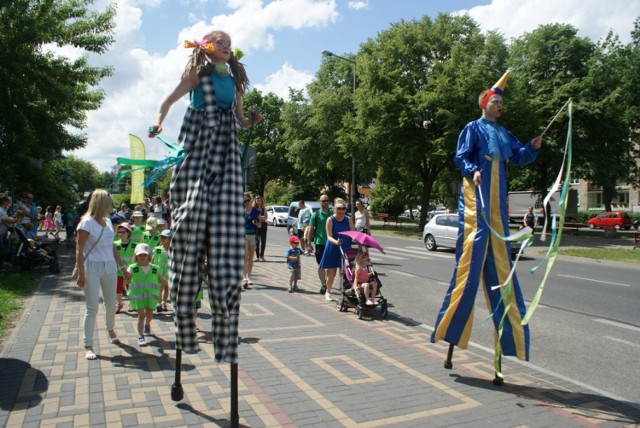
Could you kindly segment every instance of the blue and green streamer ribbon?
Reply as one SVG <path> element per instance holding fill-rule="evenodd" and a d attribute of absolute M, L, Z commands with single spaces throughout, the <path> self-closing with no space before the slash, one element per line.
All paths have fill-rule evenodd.
<path fill-rule="evenodd" d="M 181 163 L 185 156 L 183 148 L 167 140 L 159 135 L 155 136 L 166 146 L 169 151 L 169 156 L 162 160 L 131 159 L 118 157 L 117 162 L 122 165 L 130 166 L 133 168 L 120 170 L 115 179 L 117 183 L 127 175 L 135 171 L 148 168 L 153 168 L 142 186 L 147 186 L 161 177 L 173 167 Z"/>
<path fill-rule="evenodd" d="M 560 114 L 566 107 L 568 116 L 568 128 L 562 165 L 553 185 L 544 199 L 545 212 L 551 198 L 562 184 L 558 207 L 558 222 L 554 216 L 551 222 L 551 235 L 549 245 L 543 260 L 539 265 L 531 269 L 529 273 L 534 274 L 538 268 L 546 263 L 546 267 L 544 275 L 536 293 L 533 298 L 521 322 L 522 325 L 527 325 L 538 305 L 548 277 L 556 259 L 564 227 L 567 203 L 571 180 L 572 148 L 572 99 L 569 99 L 558 112 L 540 135 L 544 135 Z M 503 377 L 500 368 L 501 347 L 500 342 L 503 332 L 504 321 L 509 311 L 511 304 L 513 288 L 512 278 L 519 260 L 524 250 L 533 243 L 533 235 L 531 229 L 526 226 L 522 231 L 508 237 L 499 233 L 492 228 L 486 218 L 484 210 L 484 203 L 481 192 L 479 192 L 482 206 L 481 214 L 492 234 L 505 241 L 518 241 L 522 243 L 507 280 L 503 283 L 492 287 L 492 289 L 503 288 L 500 299 L 504 304 L 504 311 L 498 326 L 497 333 L 498 337 L 495 343 L 494 358 L 494 367 L 496 376 Z M 549 221 L 546 221 L 540 240 L 545 241 Z M 495 311 L 486 318 L 485 323 L 495 315 Z"/>

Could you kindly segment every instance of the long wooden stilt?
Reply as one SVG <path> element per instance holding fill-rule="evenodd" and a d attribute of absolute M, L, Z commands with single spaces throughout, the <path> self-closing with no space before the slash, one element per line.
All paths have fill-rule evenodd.
<path fill-rule="evenodd" d="M 446 359 L 444 364 L 444 368 L 447 369 L 452 369 L 453 365 L 452 364 L 452 358 L 454 347 L 454 345 L 450 343 Z"/>
<path fill-rule="evenodd" d="M 501 386 L 504 384 L 504 380 L 503 377 L 498 376 L 498 374 L 499 373 L 495 372 L 495 376 L 493 380 L 493 384 L 497 386 Z M 501 362 L 501 356 L 500 354 L 498 361 L 498 368 L 501 374 L 502 371 Z"/>
<path fill-rule="evenodd" d="M 173 401 L 178 401 L 182 400 L 184 396 L 184 392 L 181 383 L 181 363 L 182 355 L 181 349 L 176 349 L 175 374 L 175 378 L 174 383 L 171 388 L 171 397 Z"/>
<path fill-rule="evenodd" d="M 231 376 L 231 392 L 230 403 L 231 401 L 230 418 L 231 426 L 235 428 L 239 426 L 238 398 L 238 363 L 232 363 L 230 376 Z"/>

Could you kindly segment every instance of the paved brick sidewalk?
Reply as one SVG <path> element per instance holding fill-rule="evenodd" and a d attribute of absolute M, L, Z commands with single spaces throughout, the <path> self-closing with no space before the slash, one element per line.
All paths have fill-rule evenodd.
<path fill-rule="evenodd" d="M 304 258 L 300 293 L 287 294 L 288 276 L 283 256 L 285 247 L 269 242 L 267 257 L 269 261 L 254 264 L 254 289 L 243 292 L 239 376 L 239 409 L 241 426 L 261 427 L 290 426 L 426 427 L 437 426 L 511 427 L 634 426 L 640 423 L 639 405 L 617 401 L 508 358 L 503 363 L 507 383 L 502 387 L 493 386 L 492 355 L 481 349 L 456 350 L 453 371 L 442 369 L 447 345 L 427 343 L 430 332 L 393 312 L 392 301 L 388 319 L 381 319 L 376 312 L 358 321 L 352 312 L 340 313 L 318 293 L 315 258 Z M 170 314 L 155 317 L 149 347 L 136 346 L 135 314 L 118 314 L 116 327 L 123 344 L 110 345 L 106 331 L 99 327 L 96 351 L 100 359 L 91 363 L 83 358 L 81 329 L 84 306 L 82 295 L 70 278 L 71 254 L 61 253 L 62 274 L 46 277 L 0 356 L 0 426 L 18 427 L 117 426 L 229 426 L 229 364 L 214 364 L 210 333 L 200 334 L 201 352 L 183 355 L 183 385 L 186 398 L 177 404 L 170 397 L 175 354 Z M 198 321 L 204 330 L 211 330 L 206 299 Z M 97 326 L 105 325 L 101 308 Z"/>

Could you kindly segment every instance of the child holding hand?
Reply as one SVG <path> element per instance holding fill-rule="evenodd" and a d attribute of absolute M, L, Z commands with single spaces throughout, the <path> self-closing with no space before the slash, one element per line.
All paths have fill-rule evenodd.
<path fill-rule="evenodd" d="M 150 325 L 153 317 L 153 311 L 157 304 L 162 288 L 168 283 L 162 276 L 161 268 L 156 265 L 150 263 L 150 249 L 147 244 L 141 243 L 136 246 L 134 252 L 134 262 L 129 268 L 131 279 L 129 287 L 129 299 L 131 308 L 137 311 L 138 315 L 138 345 L 145 346 L 148 344 L 144 335 L 151 335 Z"/>
<path fill-rule="evenodd" d="M 165 280 L 167 284 L 163 284 L 157 303 L 156 310 L 159 313 L 168 310 L 167 305 L 169 302 L 169 286 L 168 288 L 169 267 L 168 252 L 171 241 L 171 231 L 167 229 L 161 231 L 160 236 L 160 245 L 156 246 L 152 251 L 152 258 L 151 263 L 158 266 L 160 269 L 161 275 Z"/>

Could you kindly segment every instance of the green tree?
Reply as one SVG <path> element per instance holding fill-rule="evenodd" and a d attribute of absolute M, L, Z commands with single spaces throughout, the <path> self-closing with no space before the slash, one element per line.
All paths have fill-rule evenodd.
<path fill-rule="evenodd" d="M 588 73 L 588 64 L 593 51 L 593 43 L 586 38 L 577 37 L 577 29 L 568 24 L 550 24 L 541 26 L 515 40 L 509 48 L 509 63 L 513 71 L 507 90 L 505 101 L 505 114 L 501 122 L 523 142 L 539 134 L 569 98 L 573 97 L 576 102 L 574 106 L 574 131 L 588 128 L 589 123 L 583 119 L 580 95 L 583 82 Z M 515 168 L 510 172 L 513 190 L 533 189 L 544 195 L 559 171 L 566 139 L 566 115 L 561 115 L 556 123 L 550 127 L 544 138 L 543 145 L 536 162 L 526 167 Z M 574 165 L 579 165 L 584 159 L 581 146 L 577 140 L 574 145 Z"/>
<path fill-rule="evenodd" d="M 289 151 L 288 158 L 293 166 L 294 177 L 291 181 L 294 185 L 294 190 L 291 194 L 293 199 L 317 198 L 319 192 L 326 189 L 330 197 L 344 196 L 343 190 L 336 184 L 347 179 L 350 168 L 350 162 L 335 146 L 336 133 L 341 127 L 335 124 L 337 116 L 326 122 L 326 98 L 320 82 L 314 82 L 308 87 L 313 101 L 306 100 L 301 91 L 291 90 L 289 101 L 285 104 L 282 114 L 285 139 Z M 340 108 L 338 115 L 342 115 L 345 111 Z M 321 66 L 320 74 L 324 71 Z"/>
<path fill-rule="evenodd" d="M 406 196 L 404 206 L 409 205 L 415 194 L 419 195 L 421 210 L 420 227 L 424 225 L 432 197 L 433 186 L 445 170 L 454 168 L 452 160 L 459 132 L 467 122 L 479 116 L 477 101 L 478 94 L 504 72 L 507 53 L 503 38 L 493 33 L 483 36 L 476 22 L 467 16 L 457 17 L 441 13 L 435 20 L 428 17 L 413 21 L 401 21 L 362 45 L 358 58 L 360 84 L 356 94 L 357 117 L 350 132 L 364 142 L 354 147 L 358 159 L 380 167 L 380 181 L 414 194 Z"/>
<path fill-rule="evenodd" d="M 585 86 L 580 95 L 581 114 L 584 118 L 584 126 L 579 129 L 579 152 L 581 156 L 575 171 L 582 177 L 602 187 L 603 202 L 607 211 L 611 211 L 612 200 L 617 196 L 616 186 L 621 182 L 628 182 L 637 165 L 633 151 L 635 143 L 631 132 L 631 117 L 627 114 L 629 95 L 625 92 L 626 86 L 622 83 L 630 71 L 627 67 L 629 63 L 628 52 L 613 34 L 609 33 L 607 37 L 597 44 L 588 63 L 588 73 L 583 82 Z M 638 184 L 636 177 L 634 184 Z"/>
<path fill-rule="evenodd" d="M 288 183 L 294 177 L 292 165 L 287 155 L 288 149 L 283 139 L 284 127 L 282 123 L 281 116 L 285 101 L 271 92 L 264 97 L 259 91 L 253 90 L 245 96 L 244 104 L 260 111 L 263 116 L 262 122 L 250 130 L 240 134 L 240 141 L 243 146 L 251 137 L 251 147 L 257 152 L 257 161 L 254 167 L 254 182 L 248 185 L 252 191 L 261 195 L 265 195 L 265 190 L 269 181 L 275 181 Z"/>
<path fill-rule="evenodd" d="M 626 104 L 627 108 L 625 113 L 626 121 L 629 125 L 630 137 L 631 141 L 635 143 L 634 158 L 640 159 L 640 80 L 638 77 L 640 73 L 640 16 L 634 22 L 634 29 L 631 34 L 632 39 L 627 48 L 628 62 L 625 71 L 622 83 L 623 87 L 623 92 L 626 96 Z M 632 176 L 635 183 L 640 182 L 640 170 L 637 165 L 633 171 Z"/>
<path fill-rule="evenodd" d="M 104 95 L 98 86 L 102 78 L 111 74 L 110 68 L 90 66 L 87 54 L 73 61 L 57 55 L 47 49 L 45 45 L 67 46 L 81 49 L 87 53 L 102 54 L 113 41 L 112 30 L 114 26 L 115 6 L 108 6 L 103 12 L 89 11 L 92 0 L 14 0 L 1 3 L 0 8 L 0 157 L 4 160 L 0 165 L 0 181 L 8 186 L 18 183 L 26 189 L 33 190 L 36 186 L 33 181 L 39 174 L 43 164 L 57 158 L 66 150 L 73 150 L 86 145 L 86 135 L 79 132 L 86 124 L 86 112 L 98 108 Z M 51 175 L 49 179 L 57 180 L 57 175 Z"/>
<path fill-rule="evenodd" d="M 71 179 L 67 186 L 72 189 L 77 193 L 81 194 L 99 187 L 107 187 L 102 176 L 93 163 L 80 159 L 74 156 L 68 156 L 63 160 L 61 167 Z"/>

